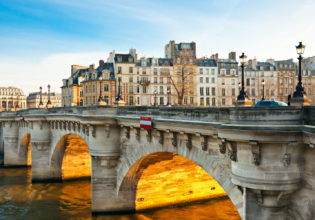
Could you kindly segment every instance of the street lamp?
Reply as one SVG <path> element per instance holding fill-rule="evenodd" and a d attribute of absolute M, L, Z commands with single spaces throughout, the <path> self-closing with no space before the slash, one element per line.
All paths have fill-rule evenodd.
<path fill-rule="evenodd" d="M 156 101 L 157 91 L 155 88 L 154 93 L 154 106 L 158 105 L 157 104 Z"/>
<path fill-rule="evenodd" d="M 50 88 L 51 88 L 49 84 L 48 85 L 48 97 L 47 106 L 50 105 L 51 105 L 51 102 L 50 97 L 51 99 L 50 94 Z"/>
<path fill-rule="evenodd" d="M 120 85 L 121 79 L 122 78 L 118 77 L 118 91 L 116 99 L 116 102 L 119 102 L 121 99 L 121 94 Z"/>
<path fill-rule="evenodd" d="M 170 106 L 171 105 L 170 94 L 171 92 L 169 88 L 167 91 L 168 97 L 168 101 L 167 106 Z"/>
<path fill-rule="evenodd" d="M 264 89 L 265 83 L 264 78 L 262 81 L 262 100 L 265 100 L 264 93 Z"/>
<path fill-rule="evenodd" d="M 298 83 L 296 87 L 296 91 L 293 93 L 293 97 L 304 97 L 304 89 L 302 85 L 302 78 L 301 63 L 303 58 L 302 57 L 303 52 L 304 54 L 305 45 L 302 44 L 302 42 L 299 42 L 299 45 L 297 46 L 296 47 L 297 54 L 300 56 L 298 57 L 299 63 L 299 70 L 298 79 Z"/>
<path fill-rule="evenodd" d="M 42 87 L 40 85 L 40 101 L 39 105 L 42 106 L 43 105 L 42 98 Z"/>
<path fill-rule="evenodd" d="M 246 95 L 244 85 L 244 69 L 247 57 L 243 52 L 242 55 L 239 57 L 240 59 L 242 71 L 242 75 L 241 88 L 240 92 L 237 98 L 238 101 L 243 100 L 245 100 Z"/>
<path fill-rule="evenodd" d="M 100 93 L 98 101 L 99 103 L 103 101 L 102 92 L 102 78 L 103 80 L 102 76 L 99 77 L 100 83 L 100 87 L 99 85 L 100 91 Z"/>

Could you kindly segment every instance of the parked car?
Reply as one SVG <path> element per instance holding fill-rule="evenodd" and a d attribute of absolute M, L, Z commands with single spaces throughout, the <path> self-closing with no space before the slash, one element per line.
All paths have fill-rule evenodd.
<path fill-rule="evenodd" d="M 255 107 L 259 107 L 272 106 L 289 106 L 285 103 L 280 101 L 266 100 L 262 100 L 258 101 L 255 105 Z"/>

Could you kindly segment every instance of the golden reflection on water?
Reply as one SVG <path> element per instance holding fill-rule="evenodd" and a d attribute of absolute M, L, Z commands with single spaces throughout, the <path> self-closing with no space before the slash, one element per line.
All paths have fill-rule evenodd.
<path fill-rule="evenodd" d="M 128 215 L 105 215 L 94 217 L 91 214 L 91 185 L 90 180 L 69 181 L 61 183 L 43 183 L 31 184 L 31 168 L 14 168 L 8 169 L 0 168 L 0 218 L 7 219 L 30 219 L 34 220 L 41 219 L 76 219 L 121 220 L 132 220 L 155 219 L 160 220 L 169 219 L 178 220 L 205 219 L 241 219 L 230 200 L 225 198 L 212 200 L 202 203 L 179 207 L 166 208 Z"/>
<path fill-rule="evenodd" d="M 198 165 L 186 158 L 176 154 L 175 153 L 172 160 L 165 160 L 149 165 L 143 172 L 137 186 L 136 199 L 136 210 L 141 210 L 151 208 L 173 205 L 174 204 L 184 203 L 218 197 L 227 196 L 223 189 L 207 172 Z M 159 153 L 162 154 L 172 154 L 170 153 Z"/>
<path fill-rule="evenodd" d="M 65 151 L 64 156 L 62 162 L 62 179 L 68 179 L 79 178 L 90 177 L 91 175 L 91 161 L 89 153 L 89 148 L 88 146 L 83 139 L 76 135 L 72 134 L 66 136 L 66 139 L 65 144 L 67 145 Z"/>

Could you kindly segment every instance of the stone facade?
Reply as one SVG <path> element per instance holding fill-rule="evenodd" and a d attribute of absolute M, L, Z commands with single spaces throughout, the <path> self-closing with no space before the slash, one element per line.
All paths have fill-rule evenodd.
<path fill-rule="evenodd" d="M 4 153 L 4 166 L 25 166 L 27 162 L 24 146 L 21 141 L 26 135 L 30 135 L 32 162 L 32 181 L 44 181 L 61 179 L 61 163 L 64 151 L 59 142 L 65 135 L 72 134 L 80 136 L 89 146 L 92 164 L 92 212 L 135 211 L 135 197 L 137 177 L 133 172 L 126 178 L 133 165 L 144 159 L 150 161 L 150 155 L 159 152 L 175 153 L 187 158 L 203 168 L 221 185 L 239 212 L 240 216 L 244 219 L 314 219 L 313 201 L 315 177 L 313 172 L 315 135 L 315 107 L 294 108 L 290 107 L 256 108 L 252 107 L 242 108 L 185 108 L 121 107 L 115 108 L 98 106 L 96 107 L 36 109 L 20 111 L 24 118 L 23 122 L 17 118 L 16 113 L 4 112 L 0 114 L 1 131 L 0 135 Z M 144 130 L 139 128 L 139 116 L 153 116 L 153 130 Z"/>
<path fill-rule="evenodd" d="M 38 108 L 40 103 L 40 92 L 32 92 L 34 93 L 30 93 L 27 97 L 27 108 Z M 61 94 L 59 93 L 60 94 L 54 92 L 50 93 L 50 99 L 51 103 L 50 107 L 61 107 L 62 105 L 62 101 Z M 47 106 L 48 98 L 48 93 L 42 93 L 42 102 L 44 106 Z"/>
<path fill-rule="evenodd" d="M 13 111 L 27 108 L 26 101 L 26 97 L 23 93 L 22 90 L 14 87 L 0 87 L 0 112 L 3 111 Z"/>

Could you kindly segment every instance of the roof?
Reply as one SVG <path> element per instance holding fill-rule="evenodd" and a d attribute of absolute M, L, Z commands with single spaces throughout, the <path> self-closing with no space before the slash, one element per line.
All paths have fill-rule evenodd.
<path fill-rule="evenodd" d="M 109 70 L 110 74 L 110 79 L 114 79 L 115 78 L 114 65 L 114 64 L 110 62 L 105 62 L 107 63 L 104 63 L 102 67 L 100 67 L 96 68 L 96 71 L 99 78 L 100 76 L 101 75 L 103 70 Z"/>
<path fill-rule="evenodd" d="M 199 66 L 216 67 L 217 66 L 216 63 L 217 62 L 213 59 L 200 59 L 196 61 L 196 64 Z"/>
<path fill-rule="evenodd" d="M 235 60 L 233 59 L 220 59 L 216 62 L 221 63 L 237 63 L 235 64 L 239 63 Z"/>
<path fill-rule="evenodd" d="M 130 54 L 115 54 L 115 56 L 114 61 L 120 63 L 133 63 L 135 62 L 134 57 Z M 119 59 L 120 57 L 121 59 L 121 60 Z M 129 59 L 130 57 L 130 61 Z"/>

